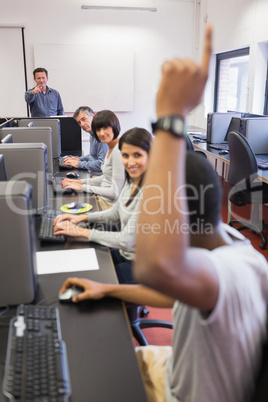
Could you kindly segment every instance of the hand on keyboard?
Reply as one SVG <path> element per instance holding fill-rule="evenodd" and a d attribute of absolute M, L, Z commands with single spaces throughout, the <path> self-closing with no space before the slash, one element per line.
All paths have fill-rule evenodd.
<path fill-rule="evenodd" d="M 62 181 L 62 185 L 64 189 L 82 190 L 82 184 L 81 180 L 73 179 L 69 179 L 67 178 Z"/>

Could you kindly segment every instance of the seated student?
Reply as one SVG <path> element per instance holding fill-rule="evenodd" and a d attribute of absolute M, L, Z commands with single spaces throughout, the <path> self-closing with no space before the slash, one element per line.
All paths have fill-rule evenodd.
<path fill-rule="evenodd" d="M 73 118 L 76 120 L 80 127 L 90 135 L 90 153 L 87 155 L 79 157 L 69 157 L 64 160 L 64 164 L 80 169 L 88 170 L 93 176 L 102 174 L 101 165 L 109 149 L 107 143 L 97 141 L 92 132 L 91 127 L 92 120 L 94 116 L 94 112 L 90 107 L 86 106 L 80 106 L 74 113 Z"/>
<path fill-rule="evenodd" d="M 183 136 L 183 128 L 180 124 L 186 116 L 200 101 L 207 78 L 211 49 L 211 26 L 206 29 L 205 47 L 202 62 L 200 66 L 188 60 L 175 60 L 163 64 L 161 81 L 157 97 L 157 117 L 164 120 L 158 122 L 155 131 L 156 135 L 144 184 L 144 192 L 138 225 L 136 261 L 134 267 L 135 278 L 144 285 L 110 285 L 98 284 L 76 278 L 68 279 L 60 291 L 76 283 L 86 290 L 75 298 L 75 302 L 89 298 L 99 299 L 105 296 L 112 296 L 135 303 L 170 306 L 174 302 L 174 330 L 172 347 L 145 346 L 137 349 L 137 355 L 144 378 L 149 401 L 230 402 L 244 402 L 250 400 L 254 390 L 255 377 L 259 366 L 262 344 L 267 335 L 266 330 L 268 291 L 268 268 L 266 259 L 236 230 L 221 223 L 221 188 L 217 175 L 207 160 L 193 152 L 186 154 L 186 143 Z M 169 126 L 170 116 L 174 125 Z M 152 228 L 149 234 L 148 227 Z"/>
<path fill-rule="evenodd" d="M 153 137 L 149 132 L 141 128 L 134 128 L 127 131 L 119 140 L 119 148 L 121 151 L 123 164 L 125 168 L 126 182 L 117 202 L 111 209 L 104 211 L 79 215 L 72 215 L 68 214 L 60 215 L 55 219 L 54 226 L 54 234 L 65 234 L 71 236 L 84 238 L 89 241 L 93 241 L 112 248 L 112 255 L 118 277 L 119 283 L 130 283 L 134 282 L 131 273 L 132 262 L 134 258 L 135 248 L 135 237 L 137 217 L 139 212 L 139 206 L 142 195 L 142 187 L 143 179 L 148 163 L 148 156 Z M 82 228 L 76 225 L 81 222 L 100 223 L 111 223 L 120 224 L 120 232 L 116 232 Z"/>
<path fill-rule="evenodd" d="M 125 179 L 124 167 L 122 163 L 120 151 L 118 147 L 120 128 L 120 124 L 116 115 L 111 111 L 107 110 L 103 110 L 94 115 L 91 126 L 94 137 L 98 141 L 108 145 L 108 151 L 102 164 L 101 168 L 103 175 L 89 179 L 76 180 L 68 179 L 64 179 L 62 183 L 64 188 L 71 188 L 75 190 L 81 190 L 98 195 L 97 199 L 98 205 L 101 210 L 107 209 L 114 205 L 118 198 L 124 185 Z"/>

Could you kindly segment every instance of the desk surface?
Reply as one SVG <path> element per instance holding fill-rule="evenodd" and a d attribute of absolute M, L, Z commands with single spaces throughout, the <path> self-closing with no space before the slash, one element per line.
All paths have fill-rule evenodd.
<path fill-rule="evenodd" d="M 92 401 L 109 402 L 113 401 L 146 402 L 146 397 L 136 358 L 130 329 L 124 305 L 120 300 L 106 299 L 99 301 L 88 301 L 77 304 L 60 304 L 57 298 L 58 292 L 64 280 L 70 276 L 80 276 L 98 281 L 116 283 L 117 280 L 109 250 L 105 247 L 92 243 L 68 241 L 63 245 L 44 243 L 37 241 L 37 247 L 39 251 L 95 247 L 100 269 L 95 271 L 89 271 L 43 275 L 39 276 L 36 302 L 42 301 L 42 303 L 53 304 L 59 308 L 62 333 L 63 340 L 66 342 L 72 388 L 72 402 L 85 402 Z M 8 332 L 8 327 L 1 324 L 8 323 L 11 316 L 15 314 L 15 308 L 11 308 L 7 318 L 0 321 L 0 388 L 2 384 Z M 52 207 L 57 203 L 56 198 L 51 198 Z M 3 395 L 0 395 L 0 402 L 4 401 Z M 64 196 L 64 200 L 68 201 L 69 197 Z M 87 197 L 93 204 L 93 198 Z M 75 196 L 73 194 L 70 199 L 74 200 Z M 38 228 L 38 217 L 36 224 Z"/>
<path fill-rule="evenodd" d="M 229 154 L 221 155 L 219 154 L 219 150 L 214 149 L 210 147 L 208 143 L 204 142 L 196 142 L 198 143 L 193 143 L 195 149 L 207 153 L 213 157 L 217 158 L 215 159 L 220 159 L 225 163 L 229 164 L 230 163 Z M 259 169 L 258 172 L 258 179 L 264 182 L 268 183 L 268 170 L 263 170 Z M 268 155 L 266 154 L 260 154 L 262 155 L 257 155 L 255 156 L 261 159 L 268 160 Z"/>

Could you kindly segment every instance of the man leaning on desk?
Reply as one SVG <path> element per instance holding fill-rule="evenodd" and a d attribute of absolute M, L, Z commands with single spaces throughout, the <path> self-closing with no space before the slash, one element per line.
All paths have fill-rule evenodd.
<path fill-rule="evenodd" d="M 58 91 L 47 86 L 48 78 L 48 71 L 44 68 L 36 68 L 33 72 L 34 81 L 36 82 L 36 86 L 30 89 L 25 92 L 25 101 L 29 104 L 32 117 L 48 117 L 53 116 L 64 115 L 64 110 L 62 102 L 61 97 Z"/>
<path fill-rule="evenodd" d="M 73 116 L 81 128 L 90 135 L 90 154 L 80 157 L 69 157 L 64 160 L 64 164 L 80 169 L 85 169 L 89 171 L 94 175 L 98 175 L 102 174 L 101 165 L 109 149 L 107 144 L 102 142 L 98 142 L 91 131 L 91 124 L 94 116 L 94 112 L 90 107 L 86 106 L 81 106 L 75 111 Z"/>

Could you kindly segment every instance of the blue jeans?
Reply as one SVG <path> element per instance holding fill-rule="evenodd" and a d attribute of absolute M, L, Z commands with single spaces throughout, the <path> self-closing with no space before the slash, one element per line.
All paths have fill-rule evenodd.
<path fill-rule="evenodd" d="M 111 254 L 115 268 L 119 283 L 122 284 L 134 284 L 136 283 L 133 278 L 132 273 L 132 261 L 125 258 L 121 255 L 118 249 L 111 249 Z"/>

